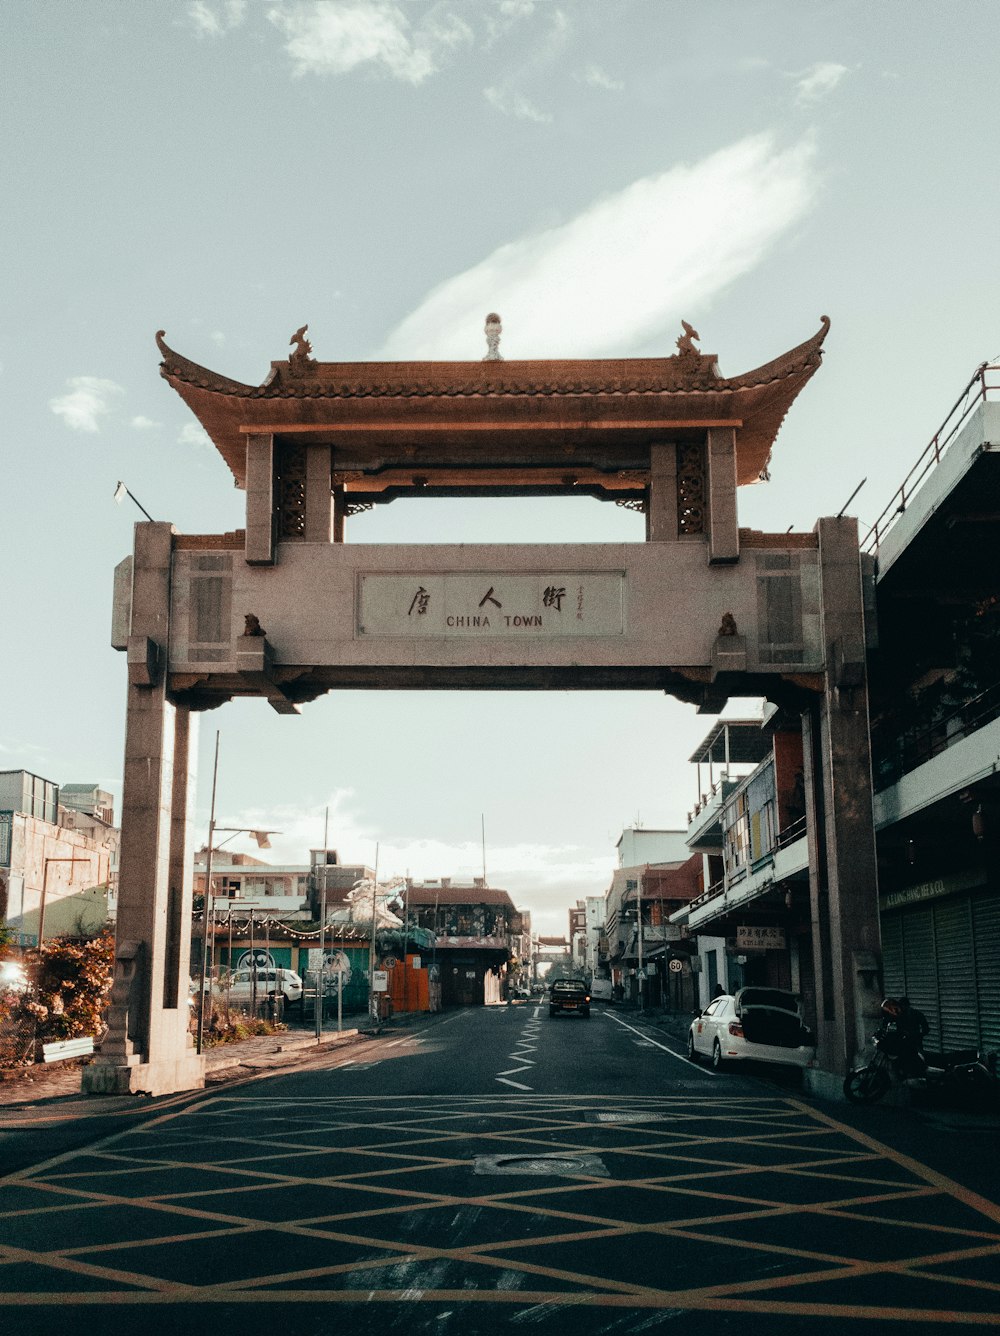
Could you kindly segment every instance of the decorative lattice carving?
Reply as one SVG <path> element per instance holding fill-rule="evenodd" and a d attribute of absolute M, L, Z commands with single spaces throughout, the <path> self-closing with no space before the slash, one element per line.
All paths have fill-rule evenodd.
<path fill-rule="evenodd" d="M 705 472 L 703 450 L 701 444 L 683 444 L 678 447 L 678 526 L 680 535 L 705 533 Z"/>
<path fill-rule="evenodd" d="M 306 454 L 304 446 L 287 445 L 281 449 L 277 485 L 278 531 L 281 539 L 304 538 L 306 514 Z"/>
<path fill-rule="evenodd" d="M 356 515 L 372 510 L 375 503 L 370 501 L 365 502 L 348 500 L 345 505 L 345 512 L 348 517 Z"/>
<path fill-rule="evenodd" d="M 642 498 L 622 498 L 614 500 L 616 505 L 624 509 L 641 513 L 645 513 L 647 509 L 647 502 Z"/>

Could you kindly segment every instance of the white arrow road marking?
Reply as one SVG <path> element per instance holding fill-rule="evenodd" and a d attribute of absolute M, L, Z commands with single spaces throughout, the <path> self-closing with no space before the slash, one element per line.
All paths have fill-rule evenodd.
<path fill-rule="evenodd" d="M 670 1056 L 691 1068 L 693 1064 L 683 1055 L 677 1053 L 665 1045 L 649 1038 L 647 1035 L 622 1020 L 616 1014 L 605 1012 L 607 1017 L 643 1039 L 653 1046 L 659 1048 Z M 715 1077 L 720 1074 L 709 1068 L 699 1067 L 695 1069 L 701 1074 Z"/>

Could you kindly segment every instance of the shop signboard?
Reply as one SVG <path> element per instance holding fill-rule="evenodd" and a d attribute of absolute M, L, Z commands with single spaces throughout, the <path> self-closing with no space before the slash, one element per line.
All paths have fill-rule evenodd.
<path fill-rule="evenodd" d="M 786 945 L 785 932 L 783 927 L 771 925 L 745 925 L 736 927 L 736 949 L 741 952 L 748 950 L 765 950 L 784 949 Z"/>

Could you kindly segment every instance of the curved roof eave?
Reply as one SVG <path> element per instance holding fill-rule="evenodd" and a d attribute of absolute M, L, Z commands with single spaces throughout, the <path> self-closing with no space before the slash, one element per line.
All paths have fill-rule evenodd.
<path fill-rule="evenodd" d="M 488 399 L 507 403 L 513 412 L 516 401 L 549 396 L 584 398 L 602 396 L 643 400 L 668 398 L 680 416 L 703 416 L 712 400 L 735 400 L 744 423 L 738 438 L 738 483 L 754 482 L 766 470 L 774 440 L 792 403 L 819 366 L 830 320 L 824 315 L 816 335 L 767 363 L 736 377 L 721 377 L 715 356 L 699 353 L 655 359 L 588 359 L 497 362 L 330 363 L 273 363 L 264 384 L 256 387 L 222 376 L 173 351 L 166 343 L 162 329 L 155 336 L 162 357 L 161 374 L 187 403 L 228 464 L 238 486 L 245 482 L 245 427 L 286 422 L 291 429 L 305 411 L 312 419 L 320 401 L 363 401 L 366 405 L 398 399 Z"/>

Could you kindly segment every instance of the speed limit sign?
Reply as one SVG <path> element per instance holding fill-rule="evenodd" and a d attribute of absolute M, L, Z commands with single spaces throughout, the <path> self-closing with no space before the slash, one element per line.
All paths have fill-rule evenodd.
<path fill-rule="evenodd" d="M 668 964 L 668 967 L 671 972 L 680 972 L 683 968 L 683 962 L 677 958 L 671 958 Z"/>

